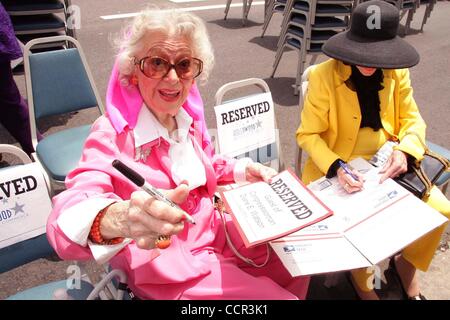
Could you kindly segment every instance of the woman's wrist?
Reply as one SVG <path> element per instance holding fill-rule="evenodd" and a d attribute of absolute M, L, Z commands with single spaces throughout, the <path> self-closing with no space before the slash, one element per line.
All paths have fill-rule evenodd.
<path fill-rule="evenodd" d="M 99 244 L 108 244 L 106 245 L 117 244 L 122 242 L 125 236 L 123 225 L 120 218 L 123 214 L 122 212 L 128 208 L 128 200 L 123 202 L 117 202 L 110 205 L 101 210 L 97 215 L 93 223 L 91 228 L 89 237 L 92 242 Z"/>
<path fill-rule="evenodd" d="M 129 201 L 119 201 L 121 202 L 116 202 L 106 208 L 106 211 L 104 216 L 99 227 L 101 235 L 105 239 L 110 239 L 120 237 L 125 237 L 127 236 L 125 224 L 125 212 L 127 212 L 129 205 Z"/>

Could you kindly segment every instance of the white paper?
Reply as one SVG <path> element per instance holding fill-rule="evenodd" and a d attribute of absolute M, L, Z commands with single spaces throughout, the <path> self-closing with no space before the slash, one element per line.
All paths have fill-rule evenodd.
<path fill-rule="evenodd" d="M 283 263 L 293 276 L 330 272 L 365 267 L 376 264 L 402 249 L 419 238 L 447 221 L 445 217 L 410 193 L 391 179 L 387 179 L 383 184 L 379 184 L 380 177 L 379 168 L 374 168 L 365 160 L 358 158 L 349 164 L 365 176 L 364 190 L 353 194 L 347 194 L 340 186 L 336 178 L 330 179 L 322 178 L 312 183 L 308 186 L 320 200 L 334 212 L 333 216 L 294 233 L 288 235 L 271 243 Z M 287 252 L 284 247 L 297 245 L 302 242 L 302 250 Z"/>
<path fill-rule="evenodd" d="M 276 141 L 274 107 L 272 97 L 270 92 L 258 94 L 246 98 L 234 100 L 214 107 L 216 116 L 218 144 L 220 150 L 220 154 L 232 157 L 236 157 L 248 152 L 271 144 Z"/>
<path fill-rule="evenodd" d="M 319 221 L 330 215 L 331 211 L 318 200 L 290 171 L 286 170 L 272 178 L 271 184 L 260 182 L 249 184 L 227 191 L 221 193 L 227 207 L 228 211 L 232 216 L 247 247 L 286 235 L 306 226 Z"/>
<path fill-rule="evenodd" d="M 275 252 L 281 257 L 284 265 L 292 276 L 296 276 L 323 273 L 367 267 L 371 265 L 345 237 L 341 236 L 324 237 L 313 239 L 308 238 L 295 240 L 290 239 L 285 241 L 281 240 L 275 240 L 270 243 Z"/>
<path fill-rule="evenodd" d="M 46 232 L 46 222 L 51 210 L 51 203 L 45 182 L 39 167 L 35 162 L 30 164 L 20 165 L 10 168 L 2 169 L 0 175 L 0 248 L 6 247 L 15 243 L 37 236 Z"/>

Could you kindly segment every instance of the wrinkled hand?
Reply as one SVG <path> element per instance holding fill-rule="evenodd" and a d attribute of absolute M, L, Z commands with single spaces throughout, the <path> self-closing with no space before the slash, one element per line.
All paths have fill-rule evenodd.
<path fill-rule="evenodd" d="M 355 170 L 350 171 L 357 177 L 358 177 L 358 182 L 354 179 L 341 168 L 340 167 L 337 171 L 337 175 L 339 183 L 347 193 L 352 193 L 360 191 L 363 189 L 364 176 L 359 172 Z"/>
<path fill-rule="evenodd" d="M 144 249 L 151 249 L 155 247 L 155 241 L 159 235 L 164 235 L 168 236 L 176 234 L 183 230 L 184 226 L 184 217 L 181 211 L 161 201 L 157 200 L 144 191 L 133 192 L 129 201 L 119 202 L 111 205 L 102 221 L 101 230 L 102 236 L 110 238 L 117 237 L 124 237 L 134 239 L 138 247 Z M 175 189 L 162 192 L 169 198 L 177 204 L 183 203 L 188 196 L 189 190 L 186 185 L 182 184 Z"/>
<path fill-rule="evenodd" d="M 246 168 L 246 180 L 250 182 L 255 182 L 262 181 L 269 182 L 270 179 L 274 176 L 278 174 L 277 171 L 272 168 L 263 165 L 259 163 L 255 162 L 256 163 L 249 163 Z"/>
<path fill-rule="evenodd" d="M 386 179 L 390 178 L 394 178 L 407 171 L 407 157 L 405 153 L 399 150 L 394 150 L 384 166 L 379 172 L 383 174 L 380 179 L 380 183 L 383 183 Z"/>

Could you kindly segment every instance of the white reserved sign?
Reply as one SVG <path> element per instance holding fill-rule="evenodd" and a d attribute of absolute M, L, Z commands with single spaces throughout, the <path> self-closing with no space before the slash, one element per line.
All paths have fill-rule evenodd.
<path fill-rule="evenodd" d="M 246 98 L 230 101 L 221 105 L 215 106 L 215 110 L 220 154 L 235 157 L 264 146 L 274 143 L 276 138 L 275 131 L 274 107 L 272 97 L 270 92 L 256 94 Z"/>
<path fill-rule="evenodd" d="M 46 232 L 46 222 L 51 210 L 51 201 L 49 197 L 45 181 L 37 163 L 30 163 L 32 164 L 20 165 L 0 170 L 0 248 L 6 247 L 13 244 L 42 234 Z"/>

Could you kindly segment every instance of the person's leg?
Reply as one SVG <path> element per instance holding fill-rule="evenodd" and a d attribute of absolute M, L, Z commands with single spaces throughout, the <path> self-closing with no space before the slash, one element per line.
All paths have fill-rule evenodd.
<path fill-rule="evenodd" d="M 269 244 L 262 244 L 252 248 L 246 248 L 238 231 L 233 222 L 229 220 L 227 223 L 227 232 L 236 250 L 243 256 L 248 259 L 251 259 L 256 265 L 262 265 L 267 259 L 267 253 L 269 248 L 269 259 L 267 264 L 262 267 L 255 267 L 243 261 L 237 257 L 235 253 L 230 247 L 228 243 L 223 249 L 222 256 L 228 259 L 233 259 L 239 268 L 254 277 L 267 277 L 296 296 L 300 299 L 305 299 L 308 291 L 310 277 L 308 276 L 292 277 L 285 267 L 283 265 L 276 253 L 272 250 Z M 224 237 L 224 234 L 222 234 L 217 237 Z M 228 215 L 226 219 L 231 219 Z"/>
<path fill-rule="evenodd" d="M 1 114 L 0 119 L 1 123 L 20 144 L 23 150 L 30 155 L 34 150 L 31 139 L 31 135 L 29 125 L 29 119 L 28 108 L 25 102 L 21 96 L 13 77 L 9 60 L 0 59 L 0 110 Z"/>
<path fill-rule="evenodd" d="M 211 269 L 211 273 L 204 277 L 182 293 L 180 299 L 186 300 L 207 299 L 234 300 L 296 300 L 298 297 L 279 285 L 267 276 L 254 276 L 238 267 L 235 258 L 225 258 L 219 254 L 211 253 L 207 256 L 203 256 L 207 261 L 208 265 Z M 277 273 L 277 270 L 272 270 L 272 273 Z"/>
<path fill-rule="evenodd" d="M 440 241 L 442 235 L 446 228 L 447 224 L 444 224 L 420 238 L 405 248 L 402 252 L 401 256 L 396 257 L 395 261 L 397 270 L 402 281 L 403 286 L 409 297 L 413 297 L 420 294 L 420 288 L 418 279 L 416 269 L 426 272 L 430 265 Z M 429 198 L 425 202 L 448 218 L 450 218 L 450 202 L 437 187 L 433 187 Z"/>
<path fill-rule="evenodd" d="M 361 300 L 379 300 L 378 296 L 374 290 L 374 279 L 375 273 L 369 268 L 362 268 L 358 269 L 351 270 L 351 275 L 350 280 L 357 294 Z"/>
<path fill-rule="evenodd" d="M 271 248 L 270 251 L 270 261 L 263 267 L 255 267 L 246 263 L 241 260 L 238 260 L 238 267 L 255 277 L 267 277 L 282 287 L 295 295 L 301 300 L 305 300 L 309 289 L 310 276 L 304 276 L 292 277 L 282 263 L 278 256 Z M 251 259 L 259 264 L 266 260 L 267 255 L 266 254 L 267 250 L 264 249 L 264 246 L 260 246 L 253 249 L 260 251 L 256 254 L 250 255 Z"/>

